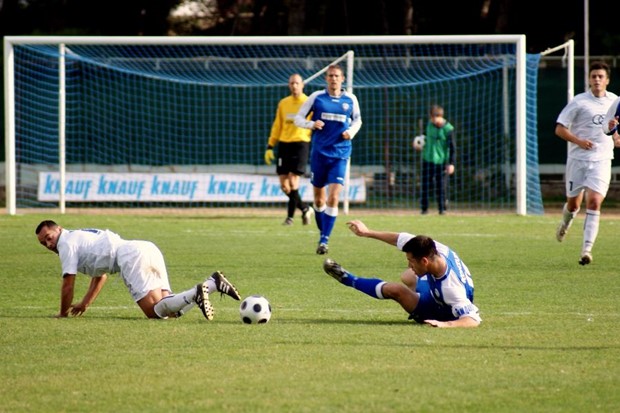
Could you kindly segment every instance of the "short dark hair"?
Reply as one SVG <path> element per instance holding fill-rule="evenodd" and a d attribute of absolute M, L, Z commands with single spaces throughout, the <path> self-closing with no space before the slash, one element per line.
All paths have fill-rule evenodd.
<path fill-rule="evenodd" d="M 46 227 L 51 228 L 55 228 L 59 225 L 58 224 L 51 220 L 45 220 L 40 223 L 39 223 L 37 227 L 36 226 L 35 234 L 38 235 L 43 228 Z"/>
<path fill-rule="evenodd" d="M 437 250 L 436 245 L 433 239 L 427 236 L 422 235 L 418 235 L 410 240 L 403 246 L 402 251 L 410 254 L 416 259 L 420 259 L 424 257 L 432 257 L 438 254 Z"/>
<path fill-rule="evenodd" d="M 444 111 L 444 109 L 441 105 L 437 104 L 432 104 L 430 107 L 429 114 L 432 115 L 434 111 L 435 111 L 439 110 Z"/>
<path fill-rule="evenodd" d="M 590 65 L 588 74 L 595 70 L 605 70 L 609 79 L 611 72 L 610 66 L 606 63 L 602 61 L 593 61 Z"/>

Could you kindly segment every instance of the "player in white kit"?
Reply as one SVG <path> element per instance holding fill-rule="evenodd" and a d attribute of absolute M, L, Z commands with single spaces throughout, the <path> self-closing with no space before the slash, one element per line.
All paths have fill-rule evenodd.
<path fill-rule="evenodd" d="M 562 218 L 556 230 L 556 239 L 562 242 L 579 210 L 585 194 L 586 215 L 584 225 L 583 239 L 579 264 L 586 265 L 592 262 L 592 250 L 598 234 L 601 208 L 609 187 L 611 176 L 611 163 L 614 156 L 613 152 L 614 144 L 613 139 L 606 135 L 603 130 L 604 119 L 612 103 L 618 96 L 606 90 L 610 80 L 610 68 L 606 63 L 597 61 L 591 64 L 589 70 L 589 91 L 577 95 L 563 108 L 556 121 L 555 134 L 568 142 L 565 176 L 566 202 L 563 207 Z"/>
<path fill-rule="evenodd" d="M 214 315 L 213 307 L 209 300 L 209 293 L 218 292 L 229 295 L 236 300 L 241 300 L 237 290 L 220 271 L 216 271 L 206 280 L 179 294 L 172 294 L 164 258 L 157 246 L 150 241 L 138 240 L 125 240 L 111 230 L 91 229 L 67 230 L 50 220 L 44 220 L 37 227 L 35 231 L 39 241 L 43 246 L 59 255 L 62 269 L 62 280 L 60 310 L 56 317 L 81 316 L 98 296 L 107 279 L 108 274 L 119 273 L 134 300 L 148 318 L 158 318 L 179 317 L 197 304 L 207 320 L 212 320 Z M 87 291 L 81 301 L 73 302 L 75 278 L 78 272 L 90 276 L 91 280 Z"/>

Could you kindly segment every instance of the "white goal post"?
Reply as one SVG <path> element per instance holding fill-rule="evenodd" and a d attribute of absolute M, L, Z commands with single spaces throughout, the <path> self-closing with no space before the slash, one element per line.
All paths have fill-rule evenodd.
<path fill-rule="evenodd" d="M 66 36 L 8 36 L 4 38 L 5 139 L 6 165 L 6 208 L 9 215 L 17 214 L 17 182 L 18 170 L 16 162 L 16 133 L 15 48 L 21 45 L 46 45 L 57 50 L 58 56 L 58 103 L 56 109 L 58 113 L 58 171 L 60 182 L 59 209 L 64 212 L 65 205 L 65 114 L 65 68 L 63 58 L 68 53 L 67 48 L 78 45 L 171 45 L 184 46 L 207 45 L 291 46 L 310 45 L 322 46 L 343 45 L 352 50 L 358 45 L 374 45 L 390 47 L 390 45 L 453 44 L 471 45 L 476 44 L 513 44 L 515 49 L 514 76 L 514 102 L 509 105 L 514 107 L 514 138 L 514 169 L 516 214 L 527 215 L 526 197 L 527 185 L 526 176 L 526 35 L 450 35 L 448 36 L 329 36 L 241 37 L 98 37 Z M 347 66 L 347 89 L 354 92 L 353 75 L 353 52 L 351 52 L 351 61 Z M 348 210 L 348 194 L 346 190 L 343 194 L 345 214 Z"/>

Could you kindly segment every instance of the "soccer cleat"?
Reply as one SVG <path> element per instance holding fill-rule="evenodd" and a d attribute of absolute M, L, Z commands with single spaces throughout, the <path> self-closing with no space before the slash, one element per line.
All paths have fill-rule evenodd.
<path fill-rule="evenodd" d="M 214 310 L 212 305 L 209 300 L 209 298 L 207 282 L 197 284 L 196 289 L 196 295 L 195 302 L 200 308 L 205 318 L 209 321 L 213 319 L 214 315 Z"/>
<path fill-rule="evenodd" d="M 290 226 L 293 225 L 294 221 L 293 218 L 289 217 L 288 217 L 283 221 L 282 225 L 286 226 Z"/>
<path fill-rule="evenodd" d="M 325 259 L 323 266 L 324 271 L 338 281 L 342 283 L 344 278 L 348 277 L 348 272 L 340 265 L 333 260 L 329 258 Z"/>
<path fill-rule="evenodd" d="M 562 221 L 558 226 L 556 232 L 556 238 L 558 242 L 562 242 L 564 239 L 568 231 L 568 226 Z"/>
<path fill-rule="evenodd" d="M 314 215 L 314 210 L 312 207 L 308 206 L 302 213 L 302 224 L 305 225 L 309 225 L 311 222 Z"/>
<path fill-rule="evenodd" d="M 316 253 L 320 255 L 324 255 L 328 253 L 328 245 L 324 243 L 320 243 L 316 251 Z"/>
<path fill-rule="evenodd" d="M 226 294 L 236 300 L 239 301 L 241 297 L 238 292 L 234 285 L 228 281 L 224 275 L 220 272 L 216 270 L 211 276 L 215 283 L 217 289 L 222 295 Z"/>
<path fill-rule="evenodd" d="M 579 261 L 579 264 L 584 266 L 589 264 L 592 262 L 593 258 L 591 253 L 586 251 L 584 251 L 583 253 L 582 251 L 581 257 Z"/>

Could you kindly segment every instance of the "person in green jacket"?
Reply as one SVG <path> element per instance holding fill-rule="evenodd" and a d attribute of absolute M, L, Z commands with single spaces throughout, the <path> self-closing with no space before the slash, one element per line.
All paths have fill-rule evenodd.
<path fill-rule="evenodd" d="M 427 124 L 423 144 L 414 143 L 414 148 L 422 153 L 421 209 L 421 213 L 425 215 L 428 211 L 429 201 L 429 193 L 432 189 L 434 185 L 439 214 L 444 214 L 446 210 L 446 186 L 448 175 L 454 174 L 455 152 L 455 148 L 453 136 L 454 126 L 447 121 L 444 117 L 444 107 L 435 104 L 430 107 L 430 118 Z"/>

